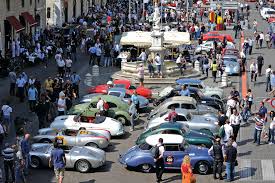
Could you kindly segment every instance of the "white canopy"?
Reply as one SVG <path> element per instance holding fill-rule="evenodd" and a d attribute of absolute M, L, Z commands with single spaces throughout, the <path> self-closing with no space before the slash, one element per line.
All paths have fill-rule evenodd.
<path fill-rule="evenodd" d="M 152 32 L 136 31 L 130 31 L 132 32 L 127 32 L 123 33 L 121 38 L 120 43 L 122 45 L 132 45 L 138 47 L 150 47 L 152 43 L 152 38 L 151 36 Z M 166 32 L 164 32 L 164 46 L 172 47 L 176 47 L 180 45 L 186 44 L 190 44 L 190 34 L 186 32 L 170 31 Z"/>

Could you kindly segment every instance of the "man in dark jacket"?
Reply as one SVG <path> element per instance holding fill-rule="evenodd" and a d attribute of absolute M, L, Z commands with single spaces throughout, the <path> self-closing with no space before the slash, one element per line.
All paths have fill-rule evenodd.
<path fill-rule="evenodd" d="M 219 125 L 220 126 L 224 125 L 226 120 L 228 119 L 228 118 L 223 111 L 219 111 L 218 121 Z"/>
<path fill-rule="evenodd" d="M 213 155 L 214 159 L 213 170 L 213 175 L 214 179 L 217 179 L 216 175 L 218 172 L 219 176 L 219 179 L 222 180 L 223 180 L 222 172 L 223 162 L 224 160 L 223 155 L 223 151 L 222 146 L 220 142 L 221 138 L 218 136 L 216 136 L 215 141 L 215 142 L 211 148 L 209 149 L 208 153 Z"/>
<path fill-rule="evenodd" d="M 225 155 L 224 159 L 226 163 L 226 168 L 227 180 L 225 181 L 230 182 L 234 180 L 234 170 L 236 162 L 237 154 L 237 150 L 236 148 L 232 146 L 232 142 L 233 141 L 229 140 L 225 149 Z"/>
<path fill-rule="evenodd" d="M 42 94 L 40 98 L 40 99 L 36 105 L 35 110 L 36 113 L 38 118 L 39 124 L 39 129 L 44 128 L 42 127 L 46 127 L 47 117 L 49 113 L 50 108 L 50 104 L 49 101 L 46 100 L 46 98 L 45 94 Z"/>

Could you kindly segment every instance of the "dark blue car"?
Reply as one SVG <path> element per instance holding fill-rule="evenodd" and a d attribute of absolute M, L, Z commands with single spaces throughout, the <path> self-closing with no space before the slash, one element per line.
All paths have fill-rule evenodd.
<path fill-rule="evenodd" d="M 213 159 L 208 153 L 208 149 L 206 148 L 187 144 L 182 136 L 173 134 L 156 134 L 158 135 L 153 135 L 146 138 L 146 143 L 134 146 L 125 153 L 119 156 L 119 162 L 123 165 L 128 168 L 134 168 L 138 170 L 146 173 L 152 171 L 154 168 L 155 163 L 154 162 L 154 157 L 155 147 L 159 138 L 163 138 L 164 142 L 164 146 L 165 150 L 164 155 L 165 169 L 180 169 L 183 159 L 185 155 L 189 155 L 191 159 L 191 164 L 194 170 L 200 174 L 207 174 L 212 167 L 213 163 Z"/>

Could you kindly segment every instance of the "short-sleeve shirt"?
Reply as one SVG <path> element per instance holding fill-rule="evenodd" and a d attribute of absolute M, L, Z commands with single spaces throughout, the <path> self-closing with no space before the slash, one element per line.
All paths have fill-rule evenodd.
<path fill-rule="evenodd" d="M 51 154 L 51 158 L 53 161 L 54 168 L 63 168 L 65 167 L 65 163 L 63 159 L 64 156 L 65 158 L 65 154 L 63 150 L 59 148 L 56 148 L 52 150 Z"/>
<path fill-rule="evenodd" d="M 133 95 L 131 96 L 131 100 L 134 104 L 138 104 L 139 101 L 137 95 Z"/>
<path fill-rule="evenodd" d="M 189 89 L 184 89 L 186 90 L 181 90 L 180 93 L 181 96 L 190 96 L 190 92 Z"/>
<path fill-rule="evenodd" d="M 12 108 L 11 107 L 7 105 L 3 105 L 2 107 L 2 111 L 4 116 L 10 116 L 10 113 L 12 113 Z"/>
<path fill-rule="evenodd" d="M 260 106 L 259 113 L 266 114 L 267 114 L 267 108 L 264 106 L 262 106 L 261 108 Z"/>
<path fill-rule="evenodd" d="M 66 100 L 64 99 L 59 98 L 58 101 L 58 105 L 62 106 L 66 106 Z M 58 107 L 58 111 L 65 111 L 65 109 L 63 108 Z"/>

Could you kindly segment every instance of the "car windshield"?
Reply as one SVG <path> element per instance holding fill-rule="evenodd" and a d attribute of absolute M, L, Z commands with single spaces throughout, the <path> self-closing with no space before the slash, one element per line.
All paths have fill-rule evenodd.
<path fill-rule="evenodd" d="M 267 11 L 266 14 L 275 14 L 275 11 Z"/>
<path fill-rule="evenodd" d="M 152 149 L 152 146 L 146 143 L 142 143 L 144 144 L 140 144 L 139 147 L 141 150 L 148 150 Z"/>
<path fill-rule="evenodd" d="M 119 88 L 126 88 L 126 85 L 122 84 L 115 84 L 114 87 Z"/>
<path fill-rule="evenodd" d="M 99 124 L 104 122 L 106 118 L 105 116 L 96 116 L 94 122 L 95 124 Z"/>
<path fill-rule="evenodd" d="M 236 62 L 238 61 L 234 58 L 224 58 L 224 60 L 223 58 L 224 62 Z"/>
<path fill-rule="evenodd" d="M 117 96 L 115 97 L 120 97 L 121 95 L 121 93 L 119 92 L 109 92 L 108 95 Z"/>

